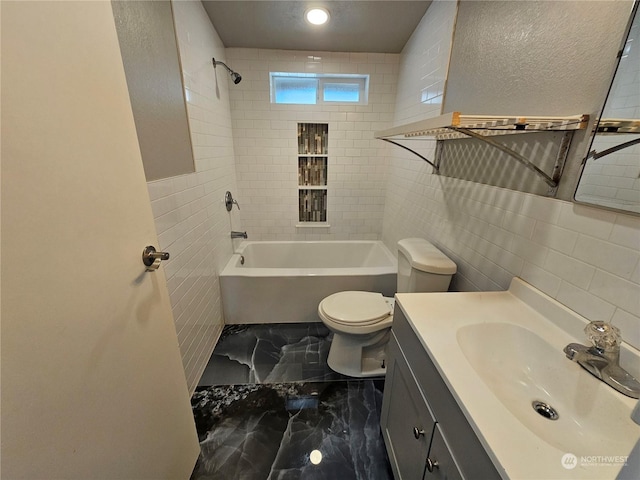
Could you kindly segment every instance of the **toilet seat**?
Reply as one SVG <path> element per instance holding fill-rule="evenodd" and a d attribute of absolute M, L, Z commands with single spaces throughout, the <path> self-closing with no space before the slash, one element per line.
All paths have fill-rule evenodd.
<path fill-rule="evenodd" d="M 343 291 L 331 295 L 327 297 L 320 303 L 319 308 L 320 313 L 326 318 L 337 324 L 341 325 L 357 327 L 374 325 L 383 321 L 393 314 L 392 302 L 387 301 L 380 293 L 374 292 L 352 291 Z"/>

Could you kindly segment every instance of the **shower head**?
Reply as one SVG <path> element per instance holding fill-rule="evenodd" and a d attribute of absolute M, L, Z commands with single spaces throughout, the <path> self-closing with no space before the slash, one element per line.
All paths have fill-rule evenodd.
<path fill-rule="evenodd" d="M 230 74 L 234 84 L 239 84 L 242 79 L 241 75 L 236 72 L 231 72 Z"/>
<path fill-rule="evenodd" d="M 226 68 L 226 69 L 230 75 L 232 80 L 234 84 L 239 84 L 242 79 L 241 75 L 238 73 L 229 68 L 226 64 L 220 61 L 216 61 L 213 57 L 212 60 L 214 68 L 218 65 L 221 65 Z"/>

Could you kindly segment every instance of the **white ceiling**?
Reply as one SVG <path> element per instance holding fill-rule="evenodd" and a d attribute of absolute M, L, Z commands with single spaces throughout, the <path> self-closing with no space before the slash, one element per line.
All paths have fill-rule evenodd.
<path fill-rule="evenodd" d="M 375 1 L 355 0 L 340 1 L 330 0 L 309 1 L 265 0 L 261 1 L 239 0 L 225 1 L 201 0 L 225 47 L 353 52 L 399 53 L 420 21 L 432 1 L 410 0 Z M 303 18 L 304 13 L 309 7 L 322 6 L 330 12 L 330 22 L 322 27 L 309 25 Z"/>

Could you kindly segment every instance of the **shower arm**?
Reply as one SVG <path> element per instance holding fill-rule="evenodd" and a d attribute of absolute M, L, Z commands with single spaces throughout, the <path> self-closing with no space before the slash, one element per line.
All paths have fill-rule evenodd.
<path fill-rule="evenodd" d="M 227 69 L 230 74 L 235 73 L 234 71 L 223 62 L 221 61 L 216 61 L 215 58 L 212 58 L 212 60 L 214 68 L 218 65 L 222 65 L 223 66 Z"/>
<path fill-rule="evenodd" d="M 221 65 L 227 70 L 231 77 L 234 83 L 235 84 L 241 83 L 240 82 L 242 78 L 240 74 L 234 71 L 223 62 L 221 61 L 216 61 L 215 58 L 212 58 L 212 62 L 215 70 L 217 65 Z"/>

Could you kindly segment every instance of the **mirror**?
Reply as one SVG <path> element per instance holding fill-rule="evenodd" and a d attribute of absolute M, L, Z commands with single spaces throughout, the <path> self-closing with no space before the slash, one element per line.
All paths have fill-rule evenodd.
<path fill-rule="evenodd" d="M 599 120 L 595 127 L 592 141 L 574 197 L 577 202 L 640 215 L 640 27 L 637 14 L 638 4 L 637 1 L 631 15 L 625 43 L 622 47 L 618 66 Z"/>

